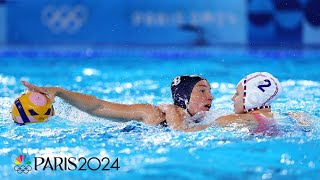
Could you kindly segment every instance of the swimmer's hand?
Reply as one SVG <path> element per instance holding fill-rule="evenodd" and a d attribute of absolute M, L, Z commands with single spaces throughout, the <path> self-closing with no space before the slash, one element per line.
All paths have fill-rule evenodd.
<path fill-rule="evenodd" d="M 162 105 L 158 105 L 159 109 L 164 113 L 167 115 L 169 114 L 176 115 L 177 115 L 183 118 L 189 118 L 190 116 L 185 109 L 182 108 L 172 104 L 160 104 Z"/>
<path fill-rule="evenodd" d="M 37 92 L 45 94 L 51 101 L 51 102 L 55 102 L 55 99 L 54 99 L 58 92 L 59 88 L 57 87 L 39 87 L 30 83 L 26 81 L 21 80 L 21 83 L 25 86 L 26 86 L 29 91 Z"/>
<path fill-rule="evenodd" d="M 177 106 L 170 104 L 162 104 L 158 106 L 160 110 L 164 113 L 168 113 L 175 110 L 176 112 L 177 113 L 185 119 L 186 119 L 195 123 L 199 123 L 207 114 L 207 112 L 206 111 L 202 111 L 197 113 L 193 116 L 191 117 L 187 112 L 187 111 Z"/>
<path fill-rule="evenodd" d="M 170 104 L 163 104 L 158 106 L 160 110 L 164 113 L 165 113 L 165 118 L 169 127 L 176 130 L 179 130 L 188 132 L 202 130 L 208 127 L 208 125 L 203 125 L 199 123 L 207 114 L 207 112 L 200 112 L 195 115 L 191 117 L 186 110 L 180 107 Z"/>
<path fill-rule="evenodd" d="M 162 104 L 158 106 L 160 110 L 164 113 L 165 113 L 165 118 L 169 127 L 170 127 L 177 130 L 183 130 L 182 125 L 184 124 L 184 120 L 188 117 L 186 117 L 187 115 L 184 110 L 184 109 L 174 105 L 170 104 Z"/>
<path fill-rule="evenodd" d="M 302 112 L 288 112 L 288 116 L 292 118 L 297 124 L 298 125 L 301 127 L 311 127 L 312 125 L 312 123 L 310 115 Z"/>

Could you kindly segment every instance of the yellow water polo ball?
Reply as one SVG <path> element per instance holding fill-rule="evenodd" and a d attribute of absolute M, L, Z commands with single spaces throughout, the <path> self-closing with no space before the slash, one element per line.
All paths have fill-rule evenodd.
<path fill-rule="evenodd" d="M 11 111 L 13 120 L 16 124 L 23 125 L 30 123 L 35 123 L 48 121 L 49 117 L 54 115 L 54 109 L 52 104 L 49 98 L 46 96 L 40 93 L 36 92 L 27 92 L 15 100 Z"/>

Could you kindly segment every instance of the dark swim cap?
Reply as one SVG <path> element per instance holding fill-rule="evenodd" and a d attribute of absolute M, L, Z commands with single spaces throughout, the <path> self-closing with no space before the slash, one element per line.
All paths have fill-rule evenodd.
<path fill-rule="evenodd" d="M 191 96 L 192 90 L 196 83 L 197 83 L 202 80 L 206 80 L 200 76 L 195 75 L 191 75 L 189 76 L 179 76 L 175 77 L 171 84 L 171 87 L 172 97 L 174 101 L 174 105 L 176 105 L 182 108 L 187 109 L 187 104 L 188 106 L 189 102 Z"/>

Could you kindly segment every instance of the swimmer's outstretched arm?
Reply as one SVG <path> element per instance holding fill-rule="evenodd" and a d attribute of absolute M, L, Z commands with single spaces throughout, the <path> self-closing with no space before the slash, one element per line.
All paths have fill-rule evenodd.
<path fill-rule="evenodd" d="M 226 126 L 230 125 L 234 123 L 245 124 L 251 124 L 255 122 L 255 121 L 250 115 L 244 114 L 233 114 L 222 116 L 216 119 L 211 123 L 203 125 L 198 125 L 194 123 L 188 123 L 192 117 L 190 117 L 190 115 L 185 112 L 185 110 L 177 106 L 173 105 L 160 105 L 159 107 L 164 113 L 165 111 L 166 120 L 169 127 L 176 130 L 187 131 L 197 131 L 205 129 L 210 126 L 215 125 L 222 126 Z"/>
<path fill-rule="evenodd" d="M 218 118 L 213 122 L 216 124 L 220 126 L 227 126 L 234 123 L 245 124 L 250 124 L 254 121 L 250 115 L 244 114 L 232 114 L 228 115 L 222 116 Z"/>
<path fill-rule="evenodd" d="M 57 87 L 39 87 L 29 83 L 25 81 L 22 81 L 22 84 L 26 86 L 30 91 L 34 91 L 44 93 L 50 98 L 53 103 L 54 101 L 54 97 L 57 96 L 65 100 L 70 104 L 83 111 L 92 115 L 105 118 L 112 118 L 118 121 L 122 121 L 137 120 L 143 122 L 147 124 L 158 124 L 164 120 L 165 116 L 163 112 L 156 106 L 149 104 L 133 104 L 131 105 L 114 103 L 99 99 L 95 97 L 84 94 L 79 93 L 70 91 Z"/>

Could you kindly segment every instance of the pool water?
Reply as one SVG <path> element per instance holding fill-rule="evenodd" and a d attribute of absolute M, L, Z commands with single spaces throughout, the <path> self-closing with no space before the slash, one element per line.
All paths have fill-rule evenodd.
<path fill-rule="evenodd" d="M 104 179 L 126 179 L 130 178 L 143 179 L 301 179 L 320 179 L 320 172 L 320 129 L 319 112 L 320 100 L 320 50 L 258 50 L 209 48 L 205 49 L 154 49 L 142 48 L 135 49 L 0 49 L 0 179 L 36 178 L 57 179 L 91 178 Z M 57 97 L 54 105 L 56 115 L 49 122 L 18 126 L 13 123 L 10 112 L 14 100 L 27 89 L 19 82 L 23 79 L 40 86 L 59 86 L 69 90 L 89 94 L 109 101 L 121 103 L 150 103 L 154 104 L 171 103 L 170 82 L 176 75 L 198 74 L 207 78 L 211 85 L 214 98 L 212 110 L 233 113 L 233 105 L 231 99 L 238 81 L 248 74 L 257 71 L 267 71 L 279 79 L 283 87 L 282 96 L 272 105 L 273 111 L 280 114 L 279 127 L 283 134 L 276 136 L 251 135 L 246 127 L 210 127 L 202 131 L 189 133 L 176 131 L 164 127 L 146 125 L 136 121 L 120 123 L 91 116 L 76 109 Z M 66 158 L 73 157 L 77 159 L 84 157 L 88 162 L 91 157 L 90 167 L 98 170 L 90 170 L 88 166 L 84 166 L 85 170 L 78 170 L 82 160 L 78 165 L 76 170 L 61 169 L 53 170 L 40 165 L 37 170 L 33 169 L 26 174 L 14 170 L 14 161 L 22 153 L 33 161 L 34 157 L 48 158 L 54 162 L 55 157 Z M 306 113 L 312 125 L 307 128 L 299 126 L 284 116 L 289 111 Z M 106 157 L 110 158 L 109 170 L 102 170 L 102 166 L 106 165 L 106 161 L 101 160 Z M 118 158 L 118 168 L 110 168 L 111 164 Z M 100 169 L 98 160 L 102 162 Z"/>

